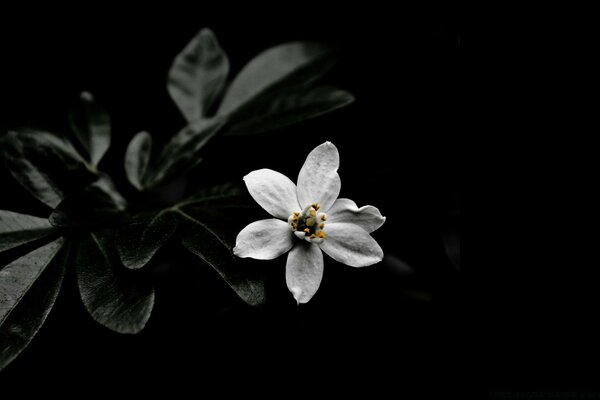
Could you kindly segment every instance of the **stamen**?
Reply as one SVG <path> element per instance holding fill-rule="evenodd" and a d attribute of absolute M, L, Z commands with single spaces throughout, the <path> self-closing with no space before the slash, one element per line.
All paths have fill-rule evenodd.
<path fill-rule="evenodd" d="M 289 216 L 288 221 L 289 225 L 296 236 L 309 242 L 315 244 L 323 243 L 321 242 L 328 236 L 320 230 L 324 229 L 324 221 L 326 220 L 326 216 L 323 212 L 316 213 L 320 208 L 319 203 L 314 203 L 304 208 L 301 212 L 294 212 Z"/>

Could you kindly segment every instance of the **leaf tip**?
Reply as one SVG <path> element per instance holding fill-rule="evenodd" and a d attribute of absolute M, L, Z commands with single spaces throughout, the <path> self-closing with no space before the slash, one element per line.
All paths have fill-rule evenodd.
<path fill-rule="evenodd" d="M 347 91 L 342 91 L 342 94 L 346 101 L 346 105 L 347 104 L 353 103 L 356 99 L 356 97 L 351 93 Z"/>
<path fill-rule="evenodd" d="M 205 27 L 201 29 L 198 34 L 199 37 L 215 37 L 214 31 L 210 28 L 209 27 Z"/>
<path fill-rule="evenodd" d="M 93 102 L 94 100 L 94 96 L 88 91 L 82 91 L 80 94 L 80 99 L 83 101 L 89 102 Z"/>

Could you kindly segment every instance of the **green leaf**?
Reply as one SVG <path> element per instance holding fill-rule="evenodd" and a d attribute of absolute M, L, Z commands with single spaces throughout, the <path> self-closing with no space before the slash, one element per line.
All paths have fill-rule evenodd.
<path fill-rule="evenodd" d="M 144 189 L 143 182 L 150 159 L 152 147 L 152 136 L 147 132 L 139 132 L 130 142 L 127 148 L 125 158 L 125 167 L 126 175 L 129 181 L 134 187 L 140 191 Z"/>
<path fill-rule="evenodd" d="M 62 256 L 57 256 L 64 240 L 58 239 L 14 261 L 0 271 L 0 371 L 18 356 L 21 351 L 28 345 L 42 325 L 53 306 L 63 281 L 67 258 L 67 252 L 61 252 Z"/>
<path fill-rule="evenodd" d="M 294 86 L 301 82 L 308 84 L 321 76 L 335 64 L 335 58 L 332 51 L 327 47 L 316 43 L 308 42 L 293 42 L 280 45 L 266 50 L 250 61 L 235 78 L 225 93 L 223 100 L 216 115 L 225 115 L 233 112 L 266 92 L 271 91 L 275 88 L 280 88 L 292 85 Z"/>
<path fill-rule="evenodd" d="M 209 111 L 216 100 L 221 97 L 229 70 L 229 62 L 212 31 L 208 29 L 203 29 L 189 42 L 182 52 L 177 55 L 170 69 L 168 79 L 168 92 L 188 122 L 193 122 L 199 120 L 208 115 Z"/>
<path fill-rule="evenodd" d="M 53 227 L 47 219 L 37 217 L 4 210 L 0 210 L 0 253 L 19 246 L 39 239 L 48 235 L 53 231 Z"/>
<path fill-rule="evenodd" d="M 214 135 L 218 133 L 225 122 L 220 119 L 210 119 L 197 121 L 185 127 L 168 142 L 159 155 L 151 173 L 145 183 L 144 187 L 153 187 L 171 177 L 175 174 L 185 172 L 198 164 L 201 160 L 198 156 L 199 152 L 203 147 Z"/>
<path fill-rule="evenodd" d="M 7 265 L 0 272 L 0 325 L 5 319 L 26 293 L 31 286 L 44 270 L 59 250 L 64 242 L 61 238 L 54 241 L 21 257 Z"/>
<path fill-rule="evenodd" d="M 322 115 L 347 105 L 354 101 L 353 95 L 346 91 L 326 86 L 321 86 L 310 88 L 302 86 L 271 96 L 266 96 L 251 103 L 230 117 L 226 130 L 228 134 L 249 134 L 266 132 L 287 126 L 304 120 Z"/>
<path fill-rule="evenodd" d="M 83 187 L 96 180 L 97 176 L 88 169 L 86 163 L 72 145 L 66 140 L 47 132 L 39 131 L 10 131 L 6 136 L 2 144 L 6 166 L 19 183 L 41 201 L 52 208 L 56 207 L 68 193 L 71 189 Z"/>
<path fill-rule="evenodd" d="M 217 207 L 222 206 L 243 206 L 244 201 L 249 197 L 247 191 L 240 185 L 236 183 L 227 183 L 207 188 L 202 188 L 178 204 L 177 205 L 179 208 L 196 205 L 206 206 L 207 205 L 212 205 Z"/>
<path fill-rule="evenodd" d="M 265 300 L 265 290 L 263 281 L 248 270 L 237 264 L 231 250 L 233 246 L 223 235 L 216 230 L 216 223 L 207 212 L 203 212 L 198 209 L 192 210 L 175 209 L 180 217 L 181 239 L 183 246 L 212 267 L 228 284 L 242 300 L 251 305 L 263 304 Z"/>
<path fill-rule="evenodd" d="M 154 213 L 150 213 L 137 215 L 133 217 L 129 223 L 119 229 L 116 243 L 120 258 L 124 266 L 131 269 L 139 269 L 148 263 L 153 256 L 166 242 L 171 237 L 177 226 L 177 220 L 170 209 Z"/>
<path fill-rule="evenodd" d="M 100 172 L 98 176 L 98 180 L 91 184 L 89 187 L 97 189 L 104 193 L 107 199 L 111 199 L 110 200 L 116 209 L 120 210 L 124 210 L 127 206 L 127 201 L 120 193 L 117 189 L 111 177 L 107 174 Z"/>
<path fill-rule="evenodd" d="M 456 269 L 460 269 L 461 244 L 460 239 L 460 233 L 456 227 L 452 226 L 443 231 L 441 235 L 446 254 L 449 260 Z"/>
<path fill-rule="evenodd" d="M 111 136 L 110 118 L 106 111 L 96 103 L 91 93 L 87 92 L 81 92 L 78 104 L 70 109 L 68 114 L 71 127 L 79 140 L 89 155 L 89 159 L 93 166 L 97 166 L 100 161 L 110 146 Z"/>
<path fill-rule="evenodd" d="M 54 226 L 59 227 L 92 227 L 116 225 L 120 222 L 123 216 L 122 212 L 122 208 L 115 204 L 114 200 L 109 193 L 96 185 L 91 185 L 64 199 L 53 211 L 49 218 L 50 223 Z"/>
<path fill-rule="evenodd" d="M 113 231 L 98 231 L 87 235 L 82 238 L 76 260 L 77 277 L 81 298 L 85 307 L 94 320 L 115 332 L 132 334 L 140 332 L 144 327 L 150 316 L 154 302 L 154 289 L 148 276 L 140 272 L 127 269 L 121 264 L 113 243 L 114 235 Z"/>

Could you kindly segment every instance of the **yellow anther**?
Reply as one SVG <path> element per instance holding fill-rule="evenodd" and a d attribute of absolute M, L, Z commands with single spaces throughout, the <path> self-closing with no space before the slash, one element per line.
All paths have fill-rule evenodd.
<path fill-rule="evenodd" d="M 311 239 L 315 239 L 316 237 L 316 235 L 315 234 L 311 234 L 310 237 Z"/>
<path fill-rule="evenodd" d="M 317 216 L 316 210 L 312 209 L 309 211 L 309 215 L 312 217 L 316 217 L 316 214 Z"/>
<path fill-rule="evenodd" d="M 315 203 L 311 205 L 314 210 L 318 211 L 320 208 L 320 207 L 319 203 Z"/>
<path fill-rule="evenodd" d="M 321 238 L 326 238 L 327 235 L 322 231 L 319 231 L 318 233 L 318 237 Z"/>
<path fill-rule="evenodd" d="M 326 213 L 325 215 L 324 212 L 321 216 L 321 220 L 324 221 L 328 220 L 327 219 Z"/>
<path fill-rule="evenodd" d="M 291 225 L 291 226 L 295 231 L 297 228 L 297 224 L 292 222 Z"/>
<path fill-rule="evenodd" d="M 297 218 L 299 216 L 299 212 L 293 212 L 293 215 Z"/>
<path fill-rule="evenodd" d="M 306 233 L 310 233 L 310 229 L 309 228 L 305 228 L 304 231 Z"/>
<path fill-rule="evenodd" d="M 322 224 L 319 224 L 320 229 L 323 229 L 324 227 L 324 223 L 320 223 Z"/>
<path fill-rule="evenodd" d="M 308 218 L 306 221 L 306 225 L 309 227 L 311 227 L 315 224 L 316 220 L 313 218 Z"/>
<path fill-rule="evenodd" d="M 294 216 L 292 219 L 293 222 L 297 222 L 298 220 L 298 216 Z"/>

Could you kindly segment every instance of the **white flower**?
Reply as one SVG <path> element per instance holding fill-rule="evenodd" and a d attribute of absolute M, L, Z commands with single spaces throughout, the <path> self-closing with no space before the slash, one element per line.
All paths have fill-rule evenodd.
<path fill-rule="evenodd" d="M 383 260 L 383 251 L 370 234 L 384 224 L 385 219 L 376 207 L 366 206 L 360 208 L 351 200 L 338 197 L 342 185 L 337 171 L 339 166 L 339 156 L 337 148 L 331 142 L 325 142 L 314 149 L 308 156 L 298 176 L 297 186 L 288 178 L 282 174 L 269 169 L 256 170 L 245 176 L 244 180 L 251 195 L 258 204 L 277 219 L 265 219 L 249 224 L 237 236 L 234 254 L 243 258 L 247 257 L 265 260 L 273 259 L 289 251 L 286 268 L 286 284 L 298 303 L 307 303 L 317 291 L 323 275 L 323 251 L 335 260 L 353 267 L 369 266 Z"/>

